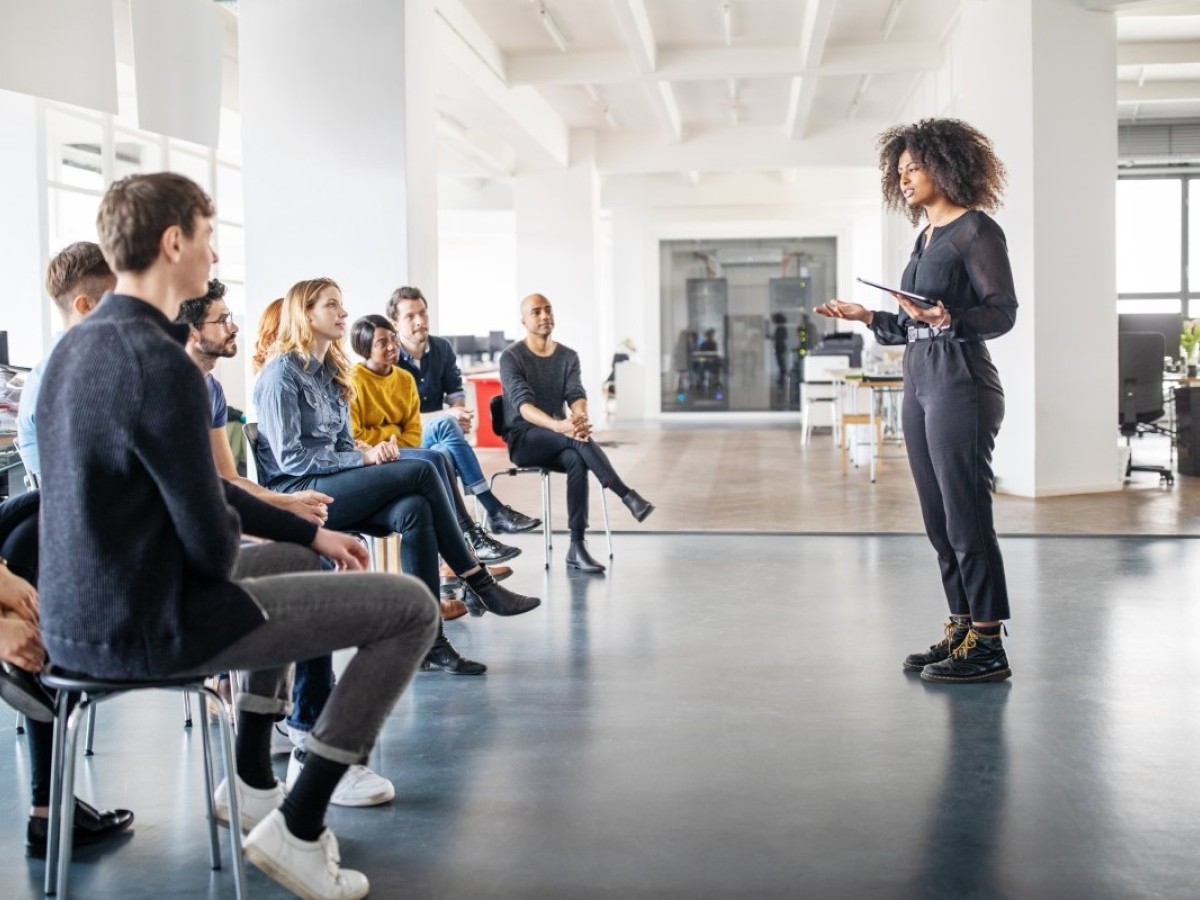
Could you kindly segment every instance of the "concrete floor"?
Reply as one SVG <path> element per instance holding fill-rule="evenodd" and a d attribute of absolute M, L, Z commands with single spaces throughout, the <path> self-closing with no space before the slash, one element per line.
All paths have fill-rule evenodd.
<path fill-rule="evenodd" d="M 919 537 L 620 535 L 609 578 L 568 577 L 557 546 L 554 567 L 543 577 L 539 534 L 519 537 L 526 551 L 510 584 L 543 595 L 544 607 L 520 619 L 464 619 L 447 627 L 458 648 L 492 667 L 484 679 L 421 673 L 390 719 L 372 765 L 396 781 L 398 799 L 382 809 L 331 811 L 344 863 L 369 874 L 376 898 L 810 897 L 819 898 L 1195 898 L 1200 827 L 1198 677 L 1200 542 L 1187 539 L 1015 538 L 1003 541 L 1015 611 L 1007 644 L 1015 676 L 1009 683 L 952 688 L 926 685 L 900 669 L 901 658 L 938 638 L 944 610 L 931 551 Z M 139 814 L 134 833 L 105 851 L 81 850 L 73 874 L 74 896 L 90 899 L 233 897 L 229 873 L 207 870 L 198 739 L 182 730 L 178 696 L 153 694 L 117 700 L 101 709 L 96 756 L 81 767 L 80 795 L 104 805 L 128 805 Z M 25 740 L 0 733 L 0 897 L 38 898 L 43 863 L 23 857 L 27 772 Z M 275 898 L 285 893 L 252 869 L 251 897 Z"/>

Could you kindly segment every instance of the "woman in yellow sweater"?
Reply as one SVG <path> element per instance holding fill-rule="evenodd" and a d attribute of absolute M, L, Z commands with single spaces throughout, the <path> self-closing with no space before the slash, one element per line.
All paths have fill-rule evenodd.
<path fill-rule="evenodd" d="M 356 321 L 351 330 L 351 346 L 365 361 L 352 369 L 353 398 L 350 403 L 351 432 L 355 440 L 373 446 L 390 441 L 400 447 L 400 458 L 419 458 L 433 463 L 440 475 L 465 537 L 481 563 L 492 564 L 506 561 L 520 555 L 521 549 L 497 542 L 471 519 L 447 457 L 437 451 L 420 449 L 422 434 L 419 394 L 413 376 L 397 365 L 399 345 L 395 329 L 389 320 L 379 315 L 369 315 Z"/>

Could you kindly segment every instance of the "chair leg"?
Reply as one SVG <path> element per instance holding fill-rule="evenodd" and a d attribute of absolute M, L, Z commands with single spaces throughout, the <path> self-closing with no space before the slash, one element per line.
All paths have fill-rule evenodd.
<path fill-rule="evenodd" d="M 193 722 L 192 711 L 189 692 L 185 691 L 182 694 L 183 699 L 184 719 L 184 728 L 189 729 L 193 727 Z M 203 713 L 203 706 L 202 709 L 202 719 L 204 718 Z"/>
<path fill-rule="evenodd" d="M 544 528 L 545 558 L 544 567 L 549 570 L 551 561 L 552 543 L 551 499 L 550 486 L 550 474 L 548 470 L 543 470 L 541 474 L 542 482 L 542 495 Z"/>
<path fill-rule="evenodd" d="M 17 735 L 21 735 L 25 734 L 24 718 L 21 713 L 17 712 L 16 717 L 15 726 Z"/>
<path fill-rule="evenodd" d="M 848 438 L 848 430 L 851 426 L 843 423 L 841 427 L 841 473 L 844 478 L 848 472 L 849 445 Z"/>
<path fill-rule="evenodd" d="M 226 782 L 229 787 L 228 797 L 230 820 L 230 843 L 237 900 L 242 900 L 246 895 L 245 866 L 242 848 L 242 837 L 240 823 L 240 813 L 235 785 L 236 773 L 235 752 L 232 723 L 228 708 L 223 701 L 218 705 L 218 721 L 221 737 L 222 760 Z"/>
<path fill-rule="evenodd" d="M 217 870 L 221 868 L 219 842 L 214 805 L 214 788 L 211 761 L 212 753 L 207 714 L 201 716 L 202 724 L 200 729 L 203 753 L 204 775 L 204 784 L 210 847 L 210 864 L 212 869 Z M 205 686 L 194 688 L 185 688 L 182 693 L 190 708 L 190 697 L 195 693 L 201 710 L 205 710 L 206 702 L 223 703 L 218 693 Z M 234 783 L 229 782 L 230 793 Z"/>
<path fill-rule="evenodd" d="M 94 755 L 94 742 L 96 709 L 95 705 L 88 705 L 88 716 L 86 728 L 85 751 L 85 756 L 90 757 Z"/>
<path fill-rule="evenodd" d="M 52 739 L 51 782 L 47 843 L 44 879 L 44 892 L 47 896 L 56 894 L 57 884 L 57 864 L 59 853 L 59 824 L 61 813 L 63 792 L 64 752 L 70 703 L 68 693 L 64 691 L 59 691 L 56 698 L 56 717 Z"/>
<path fill-rule="evenodd" d="M 604 487 L 600 484 L 600 493 L 608 552 L 608 556 L 610 560 L 614 557 L 611 527 L 610 526 L 609 512 L 607 504 L 607 492 Z"/>
<path fill-rule="evenodd" d="M 75 808 L 74 795 L 74 781 L 79 732 L 83 719 L 89 715 L 94 703 L 93 697 L 85 697 L 67 719 L 62 771 L 58 828 L 59 834 L 57 868 L 57 896 L 62 900 L 66 900 L 69 893 L 69 871 L 73 847 L 73 829 Z"/>

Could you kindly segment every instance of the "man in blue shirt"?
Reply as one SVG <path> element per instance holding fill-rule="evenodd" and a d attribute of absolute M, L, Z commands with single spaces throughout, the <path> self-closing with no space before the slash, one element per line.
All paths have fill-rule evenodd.
<path fill-rule="evenodd" d="M 80 322 L 93 310 L 105 293 L 112 291 L 117 280 L 105 260 L 98 243 L 81 241 L 68 245 L 52 259 L 47 269 L 46 289 L 61 314 L 64 332 Z M 39 478 L 41 473 L 35 424 L 35 412 L 41 377 L 49 357 L 48 353 L 26 376 L 21 396 L 17 420 L 17 448 L 27 471 Z"/>
<path fill-rule="evenodd" d="M 533 530 L 541 524 L 541 520 L 527 516 L 500 502 L 488 485 L 473 449 L 464 438 L 473 426 L 473 413 L 466 408 L 462 378 L 453 349 L 447 340 L 429 334 L 428 303 L 419 288 L 406 286 L 396 290 L 388 301 L 386 313 L 396 328 L 401 345 L 398 364 L 413 375 L 418 387 L 423 428 L 421 448 L 438 450 L 450 458 L 468 493 L 474 495 L 486 511 L 488 528 L 493 533 L 518 533 Z"/>

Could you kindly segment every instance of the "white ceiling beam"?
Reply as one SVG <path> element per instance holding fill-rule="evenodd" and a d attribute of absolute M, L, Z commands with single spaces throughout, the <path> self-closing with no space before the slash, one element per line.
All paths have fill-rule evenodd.
<path fill-rule="evenodd" d="M 566 167 L 569 162 L 569 126 L 535 88 L 527 86 L 509 87 L 503 54 L 458 0 L 436 0 L 436 38 L 439 61 L 453 66 L 469 79 L 485 101 L 491 114 L 499 113 L 504 125 L 503 136 L 511 142 L 522 156 L 529 156 L 536 164 Z"/>
<path fill-rule="evenodd" d="M 659 57 L 657 45 L 649 19 L 644 0 L 611 0 L 612 6 L 632 56 L 636 70 L 643 76 L 651 75 L 658 69 Z M 656 80 L 646 87 L 649 99 L 669 139 L 676 142 L 682 139 L 682 119 L 675 93 L 668 80 Z"/>
<path fill-rule="evenodd" d="M 605 133 L 597 138 L 597 170 L 603 174 L 714 172 L 781 170 L 812 165 L 829 166 L 875 166 L 874 139 L 883 124 L 877 121 L 856 120 L 837 124 L 803 141 L 790 141 L 775 126 L 733 125 L 688 134 L 687 140 L 671 144 L 665 143 L 655 134 L 633 132 Z"/>
<path fill-rule="evenodd" d="M 1123 9 L 1131 9 L 1138 6 L 1148 6 L 1153 4 L 1162 5 L 1161 0 L 1078 0 L 1080 6 L 1087 10 L 1100 11 L 1115 11 Z"/>
<path fill-rule="evenodd" d="M 1139 42 L 1119 43 L 1117 47 L 1117 66 L 1144 66 L 1193 64 L 1200 61 L 1200 41 L 1174 41 L 1170 42 Z"/>
<path fill-rule="evenodd" d="M 658 80 L 675 81 L 700 81 L 733 78 L 769 78 L 812 75 L 884 75 L 898 72 L 933 71 L 941 67 L 944 52 L 940 44 L 930 41 L 862 44 L 827 47 L 822 64 L 809 68 L 804 67 L 802 52 L 795 47 L 723 47 L 663 49 L 657 53 L 658 64 L 655 70 L 642 70 L 624 54 L 607 52 L 560 54 L 535 53 L 509 57 L 507 61 L 508 78 L 512 84 L 608 84 Z"/>
<path fill-rule="evenodd" d="M 1149 81 L 1140 87 L 1134 82 L 1118 82 L 1117 90 L 1119 103 L 1143 103 L 1193 101 L 1200 101 L 1200 81 L 1189 80 L 1187 81 Z"/>
<path fill-rule="evenodd" d="M 800 45 L 802 67 L 808 70 L 816 69 L 822 62 L 837 0 L 808 0 L 805 6 Z M 784 136 L 788 141 L 806 135 L 819 76 L 815 74 L 805 74 L 794 78 L 784 119 Z"/>

